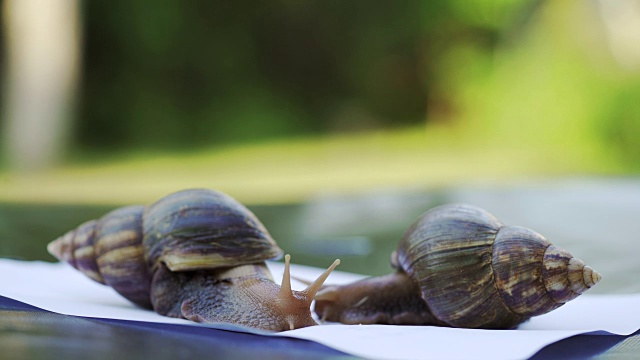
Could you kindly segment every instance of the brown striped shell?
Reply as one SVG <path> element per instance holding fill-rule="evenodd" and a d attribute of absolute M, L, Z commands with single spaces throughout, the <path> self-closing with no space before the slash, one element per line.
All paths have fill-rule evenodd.
<path fill-rule="evenodd" d="M 532 317 L 546 313 L 577 297 L 600 280 L 600 275 L 565 251 L 553 245 L 541 235 L 527 228 L 505 225 L 486 211 L 474 206 L 454 204 L 437 207 L 424 214 L 405 233 L 392 257 L 392 264 L 398 271 L 390 279 L 396 283 L 403 281 L 404 292 L 399 290 L 389 291 L 391 284 L 370 279 L 340 287 L 328 287 L 316 295 L 316 311 L 320 317 L 330 321 L 339 321 L 351 323 L 408 323 L 401 319 L 409 319 L 414 323 L 471 328 L 512 328 Z M 399 302 L 394 294 L 402 294 L 406 299 Z M 374 286 L 376 295 L 366 291 Z"/>
<path fill-rule="evenodd" d="M 127 299 L 143 307 L 151 307 L 150 291 L 151 274 L 147 268 L 142 245 L 142 218 L 144 206 L 135 205 L 117 209 L 105 215 L 101 219 L 88 221 L 49 244 L 48 251 L 59 259 L 65 261 L 93 280 L 111 287 Z"/>
<path fill-rule="evenodd" d="M 205 189 L 194 189 L 177 192 L 166 196 L 145 209 L 142 226 L 144 238 L 143 243 L 149 268 L 153 269 L 162 261 L 171 271 L 181 271 L 214 268 L 261 262 L 269 259 L 280 258 L 283 253 L 261 222 L 247 208 L 224 193 Z"/>
<path fill-rule="evenodd" d="M 257 218 L 244 206 L 225 194 L 207 189 L 191 189 L 169 194 L 148 207 L 137 205 L 117 209 L 96 220 L 88 221 L 54 241 L 48 247 L 50 253 L 70 264 L 93 280 L 108 285 L 131 301 L 142 306 L 150 307 L 150 284 L 152 271 L 163 261 L 171 271 L 205 269 L 260 262 L 269 259 L 281 257 L 283 253 Z"/>
<path fill-rule="evenodd" d="M 263 261 L 280 257 L 283 253 L 262 224 L 247 208 L 227 195 L 220 192 L 206 189 L 190 189 L 168 195 L 149 206 L 130 206 L 117 209 L 96 220 L 89 221 L 50 243 L 48 249 L 51 254 L 68 263 L 95 281 L 108 285 L 129 300 L 143 307 L 152 308 L 162 315 L 187 318 L 199 322 L 229 322 L 252 327 L 278 331 L 315 324 L 308 309 L 316 292 L 338 261 L 310 287 L 301 292 L 290 290 L 288 260 L 286 266 L 284 284 L 281 289 L 274 282 Z"/>

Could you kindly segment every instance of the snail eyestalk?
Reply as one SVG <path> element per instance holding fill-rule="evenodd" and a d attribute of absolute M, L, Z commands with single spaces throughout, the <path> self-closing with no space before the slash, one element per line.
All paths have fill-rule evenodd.
<path fill-rule="evenodd" d="M 290 260 L 290 256 L 288 253 L 285 257 L 285 265 L 282 283 L 275 303 L 278 304 L 279 310 L 287 320 L 290 330 L 297 328 L 315 325 L 317 324 L 310 318 L 310 306 L 317 292 L 330 274 L 340 262 L 338 259 L 313 282 L 304 291 L 297 291 L 291 290 Z"/>
<path fill-rule="evenodd" d="M 304 290 L 301 292 L 306 296 L 313 299 L 316 294 L 320 289 L 332 271 L 340 264 L 340 260 L 336 259 L 331 266 L 312 283 Z"/>
<path fill-rule="evenodd" d="M 290 254 L 285 254 L 285 264 L 281 286 L 279 296 L 277 296 L 281 299 L 287 299 L 291 297 L 292 293 L 291 287 L 290 266 Z"/>

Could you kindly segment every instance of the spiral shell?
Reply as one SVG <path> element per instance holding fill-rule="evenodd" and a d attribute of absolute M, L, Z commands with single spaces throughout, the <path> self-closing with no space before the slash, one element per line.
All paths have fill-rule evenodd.
<path fill-rule="evenodd" d="M 58 258 L 67 262 L 93 280 L 110 286 L 127 299 L 141 306 L 151 308 L 153 300 L 150 296 L 152 276 L 162 262 L 172 271 L 184 271 L 209 269 L 255 263 L 282 256 L 283 252 L 257 218 L 245 207 L 227 195 L 216 191 L 204 189 L 190 189 L 168 195 L 147 207 L 136 205 L 117 209 L 96 220 L 89 221 L 50 243 L 48 247 L 49 252 Z"/>
<path fill-rule="evenodd" d="M 549 312 L 581 294 L 600 280 L 600 275 L 565 251 L 553 245 L 541 235 L 527 228 L 505 225 L 486 211 L 474 206 L 457 204 L 437 207 L 424 214 L 403 236 L 391 262 L 419 285 L 422 297 L 434 317 L 450 326 L 472 328 L 512 328 L 532 317 Z"/>
<path fill-rule="evenodd" d="M 159 262 L 164 262 L 171 271 L 182 271 L 208 269 L 260 262 L 281 257 L 283 253 L 262 224 L 247 208 L 227 195 L 222 193 L 204 189 L 196 189 L 169 194 L 152 205 L 145 211 L 143 223 L 144 247 L 150 269 L 154 269 Z"/>
<path fill-rule="evenodd" d="M 98 220 L 89 221 L 50 243 L 48 249 L 51 254 L 68 263 L 94 280 L 110 286 L 126 298 L 141 306 L 150 308 L 162 315 L 187 319 L 198 322 L 227 323 L 273 331 L 281 331 L 316 325 L 309 308 L 315 295 L 329 275 L 341 261 L 337 260 L 303 291 L 292 290 L 290 278 L 290 255 L 286 256 L 281 286 L 275 284 L 264 260 L 278 258 L 283 253 L 258 219 L 245 207 L 227 195 L 213 190 L 193 189 L 173 193 L 148 206 L 131 206 L 117 209 Z"/>

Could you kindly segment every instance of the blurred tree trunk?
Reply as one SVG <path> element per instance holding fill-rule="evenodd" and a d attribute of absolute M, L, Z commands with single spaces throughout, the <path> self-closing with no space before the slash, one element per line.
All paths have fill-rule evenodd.
<path fill-rule="evenodd" d="M 640 0 L 621 0 L 615 1 L 599 0 L 600 12 L 604 22 L 605 28 L 605 32 L 612 54 L 621 67 L 626 70 L 632 72 L 640 72 Z"/>
<path fill-rule="evenodd" d="M 6 61 L 5 73 L 3 117 L 3 148 L 10 166 L 19 170 L 37 170 L 50 166 L 60 159 L 63 152 L 73 111 L 78 79 L 80 38 L 79 5 L 78 0 L 5 0 L 3 5 Z"/>

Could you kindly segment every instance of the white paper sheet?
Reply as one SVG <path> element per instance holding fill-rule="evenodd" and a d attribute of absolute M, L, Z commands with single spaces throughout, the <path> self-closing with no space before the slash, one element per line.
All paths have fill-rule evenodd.
<path fill-rule="evenodd" d="M 577 334 L 600 330 L 614 334 L 627 335 L 640 329 L 640 295 L 621 295 L 599 296 L 587 294 L 548 314 L 534 318 L 516 330 L 480 330 L 458 329 L 423 326 L 348 325 L 332 324 L 287 331 L 274 336 L 287 336 L 312 340 L 354 355 L 375 359 L 520 359 L 529 357 L 546 345 Z M 199 326 L 186 320 L 165 317 L 136 307 L 109 288 L 92 281 L 65 264 L 53 264 L 41 262 L 26 262 L 0 259 L 0 294 L 41 308 L 59 313 L 72 315 L 192 325 Z M 292 272 L 296 277 L 314 279 L 323 269 L 292 265 Z M 359 279 L 363 276 L 335 271 L 330 277 L 327 283 L 343 283 Z M 280 279 L 282 272 L 282 263 L 268 263 L 276 279 Z M 293 283 L 293 288 L 302 289 L 304 285 Z"/>

